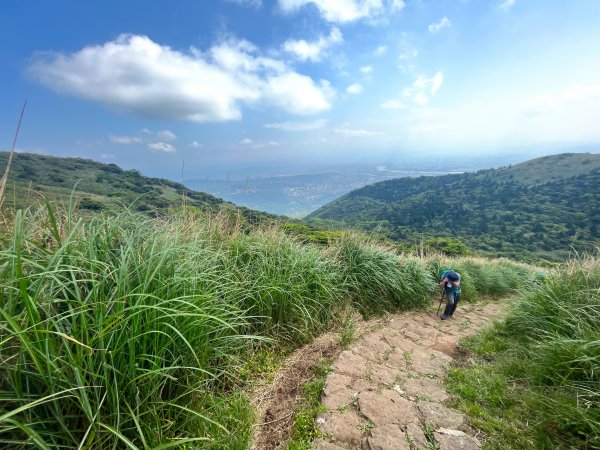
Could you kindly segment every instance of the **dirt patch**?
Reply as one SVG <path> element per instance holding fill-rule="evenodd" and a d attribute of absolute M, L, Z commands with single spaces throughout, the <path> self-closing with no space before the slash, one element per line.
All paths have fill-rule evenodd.
<path fill-rule="evenodd" d="M 314 378 L 314 368 L 324 359 L 335 360 L 344 350 L 338 332 L 330 332 L 318 337 L 310 343 L 295 351 L 277 372 L 272 383 L 256 387 L 250 396 L 257 415 L 251 450 L 270 450 L 283 448 L 290 438 L 295 422 L 295 414 L 300 407 L 303 396 L 303 386 Z M 356 318 L 355 339 L 381 326 L 382 318 L 365 321 Z"/>
<path fill-rule="evenodd" d="M 272 384 L 260 388 L 252 395 L 259 420 L 255 427 L 252 450 L 267 450 L 281 448 L 289 439 L 294 423 L 294 415 L 298 407 L 299 401 L 302 395 L 302 387 L 314 377 L 313 371 L 317 364 L 325 358 L 334 359 L 342 350 L 338 334 L 328 333 L 319 337 L 309 344 L 294 352 L 284 365 L 276 374 Z"/>

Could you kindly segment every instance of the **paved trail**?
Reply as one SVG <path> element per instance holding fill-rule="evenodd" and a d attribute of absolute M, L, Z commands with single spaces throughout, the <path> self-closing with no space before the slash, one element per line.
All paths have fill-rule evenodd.
<path fill-rule="evenodd" d="M 481 445 L 469 429 L 464 416 L 459 412 L 444 405 L 450 397 L 443 386 L 444 377 L 456 351 L 459 339 L 481 329 L 504 314 L 507 303 L 492 301 L 485 304 L 460 304 L 454 318 L 442 322 L 433 312 L 410 312 L 395 316 L 380 328 L 362 337 L 341 354 L 333 364 L 334 370 L 326 380 L 322 402 L 328 411 L 317 418 L 317 423 L 326 436 L 315 443 L 316 450 L 362 449 L 367 450 L 392 450 L 427 449 L 426 429 L 437 441 L 440 449 L 477 449 Z"/>

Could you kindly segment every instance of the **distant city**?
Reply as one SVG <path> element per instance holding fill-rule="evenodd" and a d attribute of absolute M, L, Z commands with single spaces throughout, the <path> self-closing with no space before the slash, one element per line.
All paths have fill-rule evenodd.
<path fill-rule="evenodd" d="M 327 167 L 323 166 L 315 168 L 306 167 L 295 169 L 305 173 L 296 173 L 289 169 L 274 170 L 275 175 L 250 176 L 232 176 L 188 179 L 183 182 L 189 188 L 208 193 L 228 201 L 254 209 L 296 218 L 302 217 L 331 201 L 353 190 L 366 185 L 393 178 L 427 176 L 455 173 L 498 167 L 523 161 L 528 156 L 514 155 L 461 158 L 454 158 L 450 155 L 426 158 L 416 158 L 410 161 L 392 163 L 340 165 Z"/>

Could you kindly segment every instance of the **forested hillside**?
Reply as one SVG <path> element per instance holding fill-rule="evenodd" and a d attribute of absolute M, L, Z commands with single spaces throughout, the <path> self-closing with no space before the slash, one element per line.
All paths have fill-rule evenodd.
<path fill-rule="evenodd" d="M 208 194 L 191 190 L 178 183 L 164 179 L 145 177 L 135 170 L 123 170 L 115 164 L 105 164 L 81 158 L 60 158 L 33 154 L 19 153 L 14 156 L 10 170 L 4 207 L 11 208 L 22 208 L 44 199 L 54 202 L 68 202 L 72 196 L 80 208 L 95 211 L 119 208 L 126 206 L 136 211 L 152 213 L 169 208 L 185 205 L 215 212 L 224 208 L 238 211 L 250 221 L 260 221 L 275 218 L 276 216 L 237 206 Z M 0 152 L 0 173 L 4 173 L 8 157 L 8 152 Z"/>
<path fill-rule="evenodd" d="M 532 260 L 562 260 L 575 252 L 594 251 L 600 242 L 600 154 L 563 154 L 543 157 L 510 167 L 446 176 L 395 179 L 374 184 L 354 191 L 312 213 L 307 219 L 310 223 L 349 226 L 370 230 L 378 229 L 395 240 L 409 244 L 431 237 L 452 237 L 461 239 L 470 247 L 483 253 Z"/>

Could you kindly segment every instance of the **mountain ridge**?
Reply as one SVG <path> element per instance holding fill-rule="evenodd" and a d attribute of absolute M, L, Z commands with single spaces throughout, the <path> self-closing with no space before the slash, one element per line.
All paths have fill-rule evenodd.
<path fill-rule="evenodd" d="M 96 211 L 113 209 L 125 205 L 136 211 L 153 213 L 183 205 L 196 207 L 202 210 L 216 212 L 224 209 L 235 210 L 251 222 L 256 222 L 275 219 L 276 215 L 236 205 L 206 193 L 192 190 L 179 183 L 167 179 L 147 177 L 136 170 L 125 170 L 112 163 L 107 164 L 89 159 L 69 157 L 58 157 L 28 153 L 15 153 L 10 170 L 5 197 L 4 208 L 24 208 L 40 200 L 46 200 L 68 202 L 72 196 L 80 208 Z M 0 152 L 0 169 L 3 174 L 8 158 L 9 152 Z"/>
<path fill-rule="evenodd" d="M 320 226 L 355 227 L 366 230 L 378 230 L 397 241 L 410 244 L 432 237 L 450 237 L 460 239 L 479 252 L 528 260 L 561 260 L 576 252 L 592 252 L 600 243 L 600 155 L 568 153 L 541 157 L 508 167 L 434 177 L 402 178 L 380 182 L 353 191 L 311 213 L 306 219 L 309 223 Z"/>

